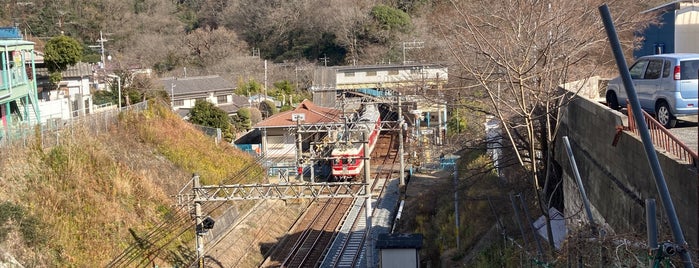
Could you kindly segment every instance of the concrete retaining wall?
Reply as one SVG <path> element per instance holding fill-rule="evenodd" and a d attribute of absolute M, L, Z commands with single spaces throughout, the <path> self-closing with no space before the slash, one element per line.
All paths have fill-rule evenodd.
<path fill-rule="evenodd" d="M 626 116 L 594 101 L 577 96 L 563 111 L 556 146 L 556 159 L 564 169 L 565 213 L 571 224 L 587 221 L 564 144 L 561 137 L 568 135 L 585 189 L 593 206 L 593 214 L 617 233 L 645 235 L 645 216 L 644 199 L 653 197 L 658 201 L 659 226 L 661 233 L 670 234 L 670 229 L 641 140 L 629 132 L 622 132 L 617 145 L 611 145 L 617 132 L 616 127 L 626 123 Z M 687 241 L 696 249 L 699 240 L 698 225 L 699 210 L 697 169 L 688 164 L 678 162 L 663 153 L 657 153 L 678 216 Z"/>

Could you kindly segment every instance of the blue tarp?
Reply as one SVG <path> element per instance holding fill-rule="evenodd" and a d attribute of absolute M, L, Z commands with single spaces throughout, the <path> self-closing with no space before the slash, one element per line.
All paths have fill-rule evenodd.
<path fill-rule="evenodd" d="M 21 33 L 17 27 L 0 27 L 0 39 L 17 39 L 21 40 L 22 38 Z"/>

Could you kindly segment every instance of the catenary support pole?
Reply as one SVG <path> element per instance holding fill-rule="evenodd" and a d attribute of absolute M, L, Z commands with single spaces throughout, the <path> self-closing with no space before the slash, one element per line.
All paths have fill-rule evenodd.
<path fill-rule="evenodd" d="M 202 218 L 201 203 L 195 200 L 199 200 L 198 190 L 201 186 L 200 182 L 200 178 L 198 174 L 194 174 L 193 179 L 194 204 L 195 214 L 195 220 L 196 226 L 195 224 L 196 241 L 197 263 L 197 267 L 203 268 L 204 247 L 203 242 L 203 231 L 198 229 L 202 224 Z"/>
<path fill-rule="evenodd" d="M 661 198 L 664 209 L 667 214 L 675 242 L 683 249 L 679 251 L 685 268 L 693 267 L 691 256 L 689 252 L 687 243 L 684 237 L 674 205 L 672 200 L 653 145 L 647 125 L 643 117 L 642 111 L 625 59 L 610 13 L 609 8 L 606 4 L 599 7 L 600 12 L 621 77 L 634 114 L 635 121 L 638 125 L 638 129 L 643 143 L 647 158 L 654 176 L 656 187 Z"/>
<path fill-rule="evenodd" d="M 367 263 L 368 268 L 374 267 L 373 254 L 374 252 L 372 238 L 372 209 L 371 186 L 372 188 L 370 169 L 370 156 L 368 150 L 368 138 L 364 132 L 362 132 L 363 139 L 364 165 L 364 178 L 366 185 L 365 184 L 366 204 L 365 209 L 366 217 L 366 249 L 365 251 Z"/>
<path fill-rule="evenodd" d="M 297 173 L 297 177 L 299 180 L 303 180 L 303 175 L 302 154 L 302 135 L 300 131 L 300 121 L 301 121 L 300 117 L 296 117 L 296 123 L 297 129 L 296 127 L 297 137 L 297 151 L 296 155 Z"/>
<path fill-rule="evenodd" d="M 404 147 L 404 141 L 403 143 L 404 136 L 403 132 L 404 130 L 403 126 L 404 122 L 403 123 L 402 107 L 402 103 L 401 101 L 402 97 L 400 93 L 398 93 L 398 98 L 397 102 L 398 104 L 398 116 L 399 138 L 399 147 L 400 169 L 400 179 L 399 181 L 401 186 L 405 185 L 405 176 Z"/>

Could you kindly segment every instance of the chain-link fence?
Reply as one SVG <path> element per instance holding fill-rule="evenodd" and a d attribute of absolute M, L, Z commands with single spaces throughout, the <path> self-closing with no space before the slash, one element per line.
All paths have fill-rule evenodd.
<path fill-rule="evenodd" d="M 192 124 L 193 126 L 201 131 L 206 135 L 212 137 L 217 144 L 222 141 L 222 132 L 220 128 L 216 128 L 200 125 Z"/>
<path fill-rule="evenodd" d="M 111 126 L 118 124 L 119 120 L 119 114 L 123 112 L 139 112 L 148 109 L 148 101 L 139 103 L 118 109 L 115 107 L 112 109 L 100 109 L 96 112 L 89 114 L 72 117 L 68 119 L 54 118 L 47 120 L 44 124 L 33 126 L 20 123 L 7 128 L 4 132 L 0 142 L 0 147 L 13 146 L 26 146 L 39 139 L 42 147 L 50 147 L 59 144 L 63 138 L 75 138 L 75 135 L 81 135 L 82 133 L 77 133 L 76 129 L 81 128 L 93 134 L 98 134 L 101 132 L 107 132 Z"/>

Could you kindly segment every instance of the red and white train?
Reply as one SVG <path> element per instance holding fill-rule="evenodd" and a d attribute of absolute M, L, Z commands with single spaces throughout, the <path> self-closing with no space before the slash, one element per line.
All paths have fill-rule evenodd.
<path fill-rule="evenodd" d="M 363 173 L 364 161 L 364 146 L 363 139 L 368 139 L 367 150 L 367 154 L 370 155 L 376 144 L 380 131 L 380 113 L 376 104 L 364 104 L 359 117 L 349 128 L 349 137 L 342 137 L 335 148 L 331 152 L 332 162 L 332 175 L 334 179 L 340 181 L 351 180 Z"/>

